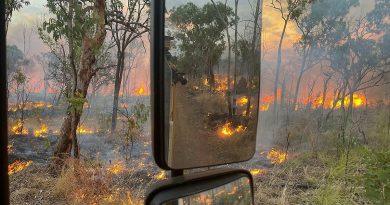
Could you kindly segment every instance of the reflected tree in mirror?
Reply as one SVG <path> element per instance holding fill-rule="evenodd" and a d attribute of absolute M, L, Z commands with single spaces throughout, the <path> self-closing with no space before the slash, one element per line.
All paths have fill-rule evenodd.
<path fill-rule="evenodd" d="M 202 1 L 196 2 L 168 0 L 166 4 L 165 33 L 166 37 L 169 41 L 165 49 L 165 71 L 170 76 L 169 85 L 165 85 L 169 91 L 166 97 L 166 107 L 170 108 L 169 119 L 169 136 L 165 146 L 166 150 L 165 157 L 169 167 L 177 169 L 208 166 L 243 161 L 250 159 L 255 151 L 260 75 L 260 24 L 261 0 L 241 1 L 237 0 L 223 1 Z M 185 83 L 176 77 L 185 77 Z"/>

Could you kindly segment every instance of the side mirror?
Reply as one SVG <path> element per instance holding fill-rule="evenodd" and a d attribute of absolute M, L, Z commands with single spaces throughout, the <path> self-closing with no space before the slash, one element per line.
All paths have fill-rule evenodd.
<path fill-rule="evenodd" d="M 152 125 L 154 157 L 161 168 L 169 170 L 175 170 L 195 168 L 233 163 L 249 160 L 255 152 L 258 118 L 260 85 L 260 48 L 261 0 L 235 1 L 231 0 L 191 1 L 164 0 L 151 2 L 152 15 L 151 40 Z"/>
<path fill-rule="evenodd" d="M 254 204 L 253 189 L 253 180 L 251 174 L 244 170 L 220 169 L 222 170 L 213 170 L 195 174 L 176 177 L 156 185 L 150 190 L 145 202 L 146 205 L 182 205 L 189 204 L 193 205 L 202 204 L 242 204 L 249 205 Z"/>

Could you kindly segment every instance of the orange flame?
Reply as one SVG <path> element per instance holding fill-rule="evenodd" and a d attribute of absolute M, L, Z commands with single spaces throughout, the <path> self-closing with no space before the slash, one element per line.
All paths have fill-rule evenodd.
<path fill-rule="evenodd" d="M 288 154 L 281 151 L 277 150 L 273 148 L 272 149 L 269 153 L 268 153 L 266 157 L 270 160 L 272 164 L 280 164 L 282 163 L 287 160 Z"/>
<path fill-rule="evenodd" d="M 126 167 L 122 161 L 118 161 L 110 165 L 107 169 L 109 172 L 116 175 L 123 172 L 127 170 Z"/>
<path fill-rule="evenodd" d="M 207 78 L 206 77 L 203 81 L 203 85 L 208 86 L 210 86 Z"/>
<path fill-rule="evenodd" d="M 243 131 L 247 128 L 242 125 L 237 126 L 239 127 L 233 128 L 231 127 L 231 123 L 229 122 L 227 123 L 226 123 L 220 128 L 218 132 L 219 132 L 219 136 L 223 137 L 221 138 L 225 138 L 229 137 L 235 133 L 238 133 Z"/>
<path fill-rule="evenodd" d="M 154 179 L 162 181 L 160 180 L 163 180 L 167 178 L 165 171 L 161 171 L 156 175 L 155 174 Z"/>
<path fill-rule="evenodd" d="M 249 101 L 249 99 L 245 96 L 241 97 L 238 99 L 238 104 L 241 106 L 245 106 Z"/>
<path fill-rule="evenodd" d="M 23 135 L 28 134 L 27 128 L 26 130 L 23 126 L 23 124 L 19 119 L 14 126 L 12 126 L 11 130 L 14 134 L 18 135 L 22 135 L 23 133 Z"/>
<path fill-rule="evenodd" d="M 353 95 L 353 99 L 352 106 L 355 108 L 357 108 L 362 106 L 367 103 L 365 102 L 367 101 L 365 96 L 361 94 L 356 94 L 358 93 L 354 94 Z M 330 108 L 334 106 L 336 109 L 341 108 L 342 104 L 342 100 L 337 101 L 335 105 L 333 99 L 331 102 L 330 100 L 330 105 L 327 107 L 331 107 Z M 346 96 L 344 99 L 344 106 L 348 107 L 350 103 L 350 99 L 349 96 Z"/>
<path fill-rule="evenodd" d="M 267 172 L 266 171 L 265 169 L 251 169 L 250 172 L 252 175 L 253 176 L 263 175 Z"/>
<path fill-rule="evenodd" d="M 94 132 L 92 129 L 84 127 L 85 126 L 80 125 L 79 127 L 78 125 L 77 132 L 80 134 L 93 134 Z"/>
<path fill-rule="evenodd" d="M 13 152 L 13 144 L 9 144 L 11 145 L 7 145 L 7 150 L 8 154 L 14 153 Z"/>
<path fill-rule="evenodd" d="M 37 137 L 45 137 L 45 135 L 43 135 L 48 133 L 48 126 L 44 124 L 42 124 L 40 128 L 35 130 L 34 131 L 34 136 Z"/>
<path fill-rule="evenodd" d="M 8 175 L 11 175 L 21 171 L 26 168 L 30 166 L 32 163 L 31 159 L 30 161 L 23 162 L 18 160 L 16 160 L 16 161 L 8 165 Z"/>

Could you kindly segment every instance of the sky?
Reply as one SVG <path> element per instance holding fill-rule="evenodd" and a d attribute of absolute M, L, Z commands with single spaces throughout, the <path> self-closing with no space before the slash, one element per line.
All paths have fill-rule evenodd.
<path fill-rule="evenodd" d="M 26 54 L 29 58 L 48 51 L 48 49 L 39 38 L 37 32 L 38 27 L 49 15 L 47 9 L 45 8 L 46 0 L 31 0 L 31 4 L 23 8 L 18 12 L 15 13 L 10 24 L 7 39 L 7 45 L 17 45 L 22 51 L 25 50 Z M 271 62 L 275 60 L 277 48 L 283 26 L 283 21 L 280 16 L 279 12 L 273 9 L 268 6 L 271 0 L 264 0 L 262 9 L 263 14 L 262 18 L 263 22 L 263 28 L 262 39 L 265 56 L 264 67 L 270 69 L 271 75 L 273 66 L 265 61 Z M 140 49 L 137 55 L 138 57 L 131 75 L 132 82 L 131 89 L 142 87 L 149 89 L 149 45 L 145 45 L 146 50 Z M 290 59 L 294 58 L 295 53 L 293 47 L 294 43 L 299 39 L 299 33 L 294 23 L 289 21 L 283 45 L 284 55 Z M 35 77 L 31 78 L 32 82 L 35 86 L 40 87 L 43 79 L 43 72 L 38 63 L 35 63 L 30 74 Z M 354 9 L 352 13 L 360 14 L 373 8 L 373 0 L 362 0 L 360 7 Z M 247 1 L 241 1 L 239 8 L 239 14 L 243 20 L 246 18 L 250 12 Z M 190 0 L 167 0 L 167 7 L 177 6 L 185 3 Z M 200 6 L 210 0 L 196 0 L 195 2 Z M 249 0 L 254 4 L 255 0 Z M 24 39 L 23 35 L 27 36 Z M 149 44 L 146 39 L 146 44 Z M 232 0 L 228 2 L 233 2 Z"/>

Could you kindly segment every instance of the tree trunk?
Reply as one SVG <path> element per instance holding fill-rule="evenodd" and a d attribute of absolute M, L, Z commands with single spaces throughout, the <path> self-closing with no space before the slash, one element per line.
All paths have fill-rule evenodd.
<path fill-rule="evenodd" d="M 251 92 L 254 72 L 257 60 L 256 59 L 256 44 L 257 38 L 262 39 L 260 38 L 262 37 L 257 35 L 261 35 L 261 27 L 258 34 L 257 29 L 258 22 L 262 23 L 261 22 L 260 15 L 261 0 L 257 0 L 256 10 L 254 16 L 253 29 L 253 33 L 252 37 L 250 58 L 248 68 L 248 101 L 246 109 L 246 115 L 249 120 L 250 116 L 250 108 L 252 103 L 250 102 L 252 101 L 251 96 L 252 96 Z M 261 79 L 261 67 L 259 70 L 259 76 Z M 260 52 L 260 54 L 259 59 L 261 55 L 261 53 Z M 259 91 L 260 93 L 260 89 L 259 87 Z M 259 49 L 260 51 L 261 52 L 261 49 Z"/>
<path fill-rule="evenodd" d="M 88 90 L 92 77 L 96 75 L 96 70 L 93 68 L 96 62 L 96 52 L 103 44 L 106 35 L 105 26 L 105 0 L 96 0 L 94 6 L 94 15 L 96 19 L 96 29 L 94 37 L 83 36 L 79 66 L 79 70 L 74 78 L 77 80 L 73 86 L 75 88 L 72 92 L 72 98 L 86 99 Z M 69 103 L 66 116 L 62 125 L 61 131 L 54 155 L 54 161 L 56 165 L 61 165 L 64 159 L 71 156 L 72 146 L 73 148 L 75 158 L 79 158 L 79 153 L 77 139 L 77 127 L 80 121 L 81 116 L 84 103 L 81 103 L 77 108 Z"/>
<path fill-rule="evenodd" d="M 234 33 L 235 42 L 234 51 L 235 49 L 234 58 L 234 68 L 233 87 L 233 92 L 235 96 L 233 99 L 233 105 L 232 114 L 235 115 L 236 113 L 236 93 L 237 77 L 238 57 L 237 59 L 238 51 L 238 12 L 238 0 L 235 0 L 235 35 Z"/>
<path fill-rule="evenodd" d="M 228 62 L 227 85 L 227 91 L 228 91 L 226 96 L 227 100 L 229 116 L 232 116 L 232 107 L 230 99 L 230 95 L 231 95 L 230 91 L 231 77 L 230 79 L 231 61 L 231 41 L 229 33 L 228 22 L 225 22 L 225 18 L 223 16 L 219 11 L 214 1 L 215 0 L 211 0 L 222 22 L 223 21 L 225 24 L 226 28 L 226 32 L 228 44 Z"/>
<path fill-rule="evenodd" d="M 282 59 L 282 46 L 286 30 L 286 29 L 288 23 L 289 17 L 287 17 L 284 22 L 284 25 L 279 43 L 278 50 L 277 63 L 275 76 L 274 89 L 274 98 L 273 111 L 275 116 L 277 109 L 278 98 L 277 93 L 278 88 L 280 71 L 281 67 Z"/>
<path fill-rule="evenodd" d="M 114 88 L 114 92 L 113 109 L 112 117 L 111 130 L 111 135 L 115 133 L 117 122 L 117 114 L 119 101 L 119 97 L 122 80 L 123 73 L 124 69 L 124 52 L 120 51 L 119 50 L 117 55 L 118 57 L 118 62 L 116 72 Z"/>
<path fill-rule="evenodd" d="M 297 100 L 298 100 L 300 84 L 304 73 L 305 71 L 305 67 L 307 59 L 307 52 L 305 47 L 304 50 L 301 66 L 299 75 L 296 83 L 295 92 L 293 103 L 292 109 L 296 110 Z"/>

